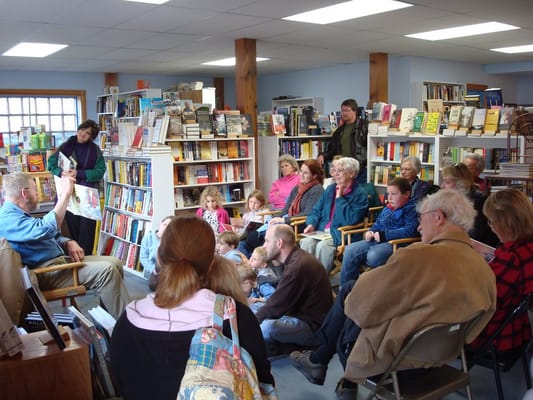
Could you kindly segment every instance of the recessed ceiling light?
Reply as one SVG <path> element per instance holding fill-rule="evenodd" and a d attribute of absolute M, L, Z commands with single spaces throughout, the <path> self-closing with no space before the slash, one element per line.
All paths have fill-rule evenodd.
<path fill-rule="evenodd" d="M 137 2 L 151 4 L 162 4 L 167 2 L 170 0 L 126 0 L 124 1 Z"/>
<path fill-rule="evenodd" d="M 487 23 L 483 23 L 456 27 L 424 32 L 414 34 L 404 35 L 407 37 L 420 39 L 433 41 L 440 40 L 484 34 L 511 30 L 520 29 L 520 27 L 496 22 L 489 22 Z"/>
<path fill-rule="evenodd" d="M 2 54 L 3 56 L 24 57 L 31 57 L 42 58 L 54 53 L 68 46 L 63 44 L 40 43 L 22 42 L 8 50 Z"/>
<path fill-rule="evenodd" d="M 413 5 L 399 1 L 391 0 L 369 0 L 365 1 L 355 0 L 345 2 L 305 12 L 282 18 L 286 20 L 319 24 L 328 24 L 362 17 L 386 12 L 411 6 Z"/>
<path fill-rule="evenodd" d="M 530 45 L 524 45 L 508 47 L 489 49 L 492 51 L 506 53 L 511 54 L 520 53 L 533 52 L 533 44 L 528 44 Z"/>
<path fill-rule="evenodd" d="M 223 66 L 234 66 L 236 63 L 236 58 L 234 57 L 230 57 L 232 58 L 229 58 L 218 60 L 207 62 L 202 63 L 201 65 Z M 255 62 L 259 62 L 269 60 L 270 58 L 257 57 Z"/>

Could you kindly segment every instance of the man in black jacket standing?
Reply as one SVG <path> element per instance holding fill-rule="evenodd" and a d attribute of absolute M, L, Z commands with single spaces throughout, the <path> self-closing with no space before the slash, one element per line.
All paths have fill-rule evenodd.
<path fill-rule="evenodd" d="M 358 105 L 355 99 L 347 99 L 342 102 L 341 109 L 342 119 L 344 123 L 334 131 L 331 138 L 326 152 L 319 155 L 318 160 L 322 166 L 332 160 L 335 155 L 341 155 L 347 157 L 352 157 L 358 160 L 360 165 L 360 171 L 357 178 L 358 183 L 367 183 L 367 140 L 368 128 L 366 119 L 358 115 Z"/>

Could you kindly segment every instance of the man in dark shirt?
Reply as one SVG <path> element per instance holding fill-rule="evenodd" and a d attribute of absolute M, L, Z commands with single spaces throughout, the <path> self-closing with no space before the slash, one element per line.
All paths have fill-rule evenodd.
<path fill-rule="evenodd" d="M 260 308 L 256 314 L 269 352 L 273 355 L 275 349 L 279 349 L 281 344 L 291 344 L 306 347 L 319 345 L 314 333 L 322 323 L 333 302 L 331 289 L 328 276 L 325 269 L 317 258 L 298 247 L 291 227 L 285 224 L 277 224 L 270 226 L 266 233 L 264 247 L 267 252 L 267 261 L 276 261 L 283 265 L 284 269 L 276 290 L 268 299 L 264 306 Z"/>
<path fill-rule="evenodd" d="M 342 125 L 334 131 L 330 140 L 327 150 L 318 156 L 318 161 L 326 168 L 328 162 L 332 160 L 335 155 L 341 155 L 345 157 L 352 157 L 359 161 L 360 167 L 360 171 L 357 177 L 357 183 L 366 183 L 367 179 L 367 136 L 368 132 L 367 121 L 362 116 L 358 116 L 358 105 L 355 99 L 348 99 L 343 101 L 341 105 Z"/>

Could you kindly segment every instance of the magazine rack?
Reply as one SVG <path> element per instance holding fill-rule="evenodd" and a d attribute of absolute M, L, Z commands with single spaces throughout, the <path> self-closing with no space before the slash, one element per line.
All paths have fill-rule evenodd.
<path fill-rule="evenodd" d="M 516 117 L 512 122 L 507 134 L 507 153 L 511 155 L 511 149 L 520 147 L 520 136 L 524 136 L 525 140 L 525 150 L 523 154 L 517 154 L 517 163 L 524 163 L 529 158 L 533 158 L 533 155 L 527 155 L 528 149 L 533 149 L 533 113 L 519 110 Z"/>

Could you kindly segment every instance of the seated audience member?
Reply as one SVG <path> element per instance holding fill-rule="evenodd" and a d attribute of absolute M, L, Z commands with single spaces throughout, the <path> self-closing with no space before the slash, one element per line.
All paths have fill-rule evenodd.
<path fill-rule="evenodd" d="M 343 226 L 356 224 L 363 221 L 368 209 L 368 195 L 361 185 L 357 183 L 356 178 L 359 171 L 359 162 L 353 158 L 345 157 L 335 161 L 335 170 L 331 170 L 336 182 L 328 187 L 307 217 L 304 233 L 310 233 L 314 231 L 330 232 L 331 238 L 322 240 L 310 237 L 303 238 L 299 243 L 302 249 L 316 256 L 328 271 L 332 269 L 336 248 L 340 245 L 341 235 L 337 228 Z"/>
<path fill-rule="evenodd" d="M 275 292 L 268 298 L 266 302 L 256 313 L 270 355 L 278 354 L 291 345 L 309 347 L 318 345 L 314 332 L 318 329 L 332 304 L 332 295 L 328 275 L 317 259 L 297 246 L 294 233 L 290 226 L 283 224 L 277 224 L 269 227 L 266 234 L 264 246 L 267 252 L 267 261 L 276 261 L 283 266 L 283 272 Z"/>
<path fill-rule="evenodd" d="M 323 384 L 328 364 L 336 351 L 345 369 L 344 377 L 337 386 L 337 399 L 356 399 L 357 385 L 353 382 L 359 382 L 367 377 L 383 373 L 398 353 L 407 339 L 416 331 L 433 323 L 448 323 L 468 321 L 478 315 L 479 319 L 468 334 L 467 342 L 471 342 L 483 329 L 492 316 L 496 307 L 496 284 L 494 275 L 482 256 L 472 248 L 467 233 L 473 224 L 475 212 L 469 200 L 461 193 L 451 190 L 442 190 L 423 199 L 418 206 L 420 221 L 419 230 L 422 241 L 400 249 L 391 256 L 385 265 L 362 274 L 356 282 L 350 281 L 343 285 L 333 307 L 317 333 L 320 345 L 315 351 L 293 352 L 290 357 L 293 364 L 312 383 Z M 406 368 L 424 367 L 411 362 Z"/>
<path fill-rule="evenodd" d="M 123 264 L 118 258 L 107 256 L 85 256 L 84 251 L 76 241 L 61 235 L 60 231 L 74 186 L 74 177 L 61 177 L 61 193 L 53 209 L 41 218 L 33 218 L 30 213 L 37 209 L 39 202 L 36 184 L 32 177 L 25 173 L 14 173 L 3 176 L 3 189 L 6 201 L 0 209 L 0 236 L 6 239 L 14 250 L 20 254 L 22 263 L 32 269 L 54 264 L 83 261 L 85 265 L 79 269 L 79 281 L 89 289 L 96 289 L 101 301 L 107 310 L 117 319 L 129 301 L 129 296 L 123 281 Z M 67 270 L 38 275 L 38 282 L 41 290 L 50 290 L 72 285 L 72 272 Z M 13 274 L 4 274 L 0 286 L 0 291 L 5 293 L 10 292 L 15 296 L 26 295 L 21 284 L 21 276 L 16 268 Z"/>
<path fill-rule="evenodd" d="M 241 286 L 244 294 L 246 295 L 250 309 L 255 312 L 263 305 L 266 300 L 259 293 L 257 289 L 257 275 L 256 271 L 248 266 L 240 266 L 236 269 L 240 277 Z"/>
<path fill-rule="evenodd" d="M 363 240 L 352 243 L 346 247 L 343 257 L 340 282 L 341 286 L 349 280 L 356 280 L 359 276 L 361 265 L 365 264 L 370 267 L 374 268 L 384 264 L 393 252 L 392 245 L 387 242 L 388 240 L 413 237 L 418 236 L 417 228 L 418 224 L 415 202 L 410 201 L 410 185 L 406 178 L 396 178 L 388 183 L 387 192 L 388 204 L 380 213 L 369 231 L 365 232 Z"/>
<path fill-rule="evenodd" d="M 157 260 L 157 250 L 159 246 L 161 237 L 165 229 L 173 215 L 172 216 L 168 216 L 162 219 L 157 230 L 151 230 L 145 233 L 141 241 L 141 246 L 139 256 L 141 264 L 143 268 L 144 276 L 148 277 L 152 274 L 157 275 L 158 271 L 156 270 Z"/>
<path fill-rule="evenodd" d="M 495 250 L 493 259 L 489 263 L 496 277 L 497 293 L 497 308 L 493 317 L 485 328 L 472 344 L 473 351 L 484 344 L 502 322 L 519 304 L 527 294 L 533 292 L 533 205 L 524 193 L 513 189 L 506 189 L 494 193 L 489 196 L 483 207 L 483 211 L 488 219 L 491 228 L 503 244 Z M 504 328 L 501 338 L 494 344 L 497 351 L 505 351 L 515 349 L 531 339 L 531 327 L 527 313 L 518 320 Z"/>
<path fill-rule="evenodd" d="M 207 221 L 211 226 L 215 234 L 225 231 L 224 230 L 223 224 L 230 224 L 230 220 L 228 212 L 223 207 L 223 199 L 221 194 L 217 188 L 213 186 L 208 186 L 203 189 L 200 198 L 200 207 L 196 212 L 197 216 Z"/>
<path fill-rule="evenodd" d="M 242 217 L 242 221 L 243 225 L 238 231 L 241 236 L 246 233 L 248 235 L 247 228 L 251 222 L 263 223 L 264 219 L 269 219 L 272 217 L 268 216 L 265 218 L 261 215 L 258 214 L 264 211 L 269 211 L 265 206 L 266 204 L 266 200 L 264 195 L 261 190 L 255 189 L 257 190 L 252 191 L 248 197 L 246 203 L 245 212 Z"/>
<path fill-rule="evenodd" d="M 279 168 L 282 176 L 273 182 L 269 194 L 269 202 L 274 209 L 283 209 L 287 203 L 287 199 L 292 189 L 299 184 L 300 180 L 298 163 L 294 157 L 288 154 L 283 154 L 278 159 Z"/>
<path fill-rule="evenodd" d="M 268 262 L 266 249 L 263 247 L 257 247 L 252 254 L 249 261 L 249 266 L 256 271 L 257 277 L 257 289 L 259 296 L 266 300 L 273 293 L 279 282 L 283 270 L 283 266 L 274 266 L 272 261 Z"/>
<path fill-rule="evenodd" d="M 465 164 L 459 163 L 457 164 L 445 167 L 441 170 L 442 182 L 441 187 L 443 188 L 456 190 L 466 195 L 473 203 L 476 214 L 473 228 L 469 233 L 472 238 L 493 247 L 499 246 L 499 239 L 489 227 L 487 219 L 482 211 L 483 205 L 487 198 L 487 196 L 478 190 L 474 184 L 472 175 Z"/>
<path fill-rule="evenodd" d="M 417 202 L 427 195 L 431 190 L 431 186 L 428 182 L 421 180 L 418 176 L 421 170 L 421 162 L 419 158 L 415 156 L 410 156 L 403 158 L 403 159 L 400 165 L 400 173 L 402 177 L 408 180 L 411 186 L 411 199 Z"/>
<path fill-rule="evenodd" d="M 232 261 L 237 265 L 240 265 L 248 261 L 247 257 L 238 250 L 237 247 L 239 243 L 239 237 L 236 232 L 230 231 L 226 231 L 218 235 L 216 249 L 218 254 L 223 257 Z"/>
<path fill-rule="evenodd" d="M 126 399 L 176 399 L 189 355 L 189 347 L 196 329 L 211 326 L 216 292 L 235 298 L 240 343 L 252 356 L 260 382 L 274 384 L 260 329 L 256 319 L 246 304 L 246 299 L 241 288 L 237 271 L 231 262 L 215 255 L 215 238 L 210 224 L 192 215 L 184 215 L 172 219 L 162 237 L 158 253 L 161 270 L 159 284 L 155 293 L 150 293 L 143 299 L 131 302 L 115 326 L 111 341 L 111 365 L 122 397 Z M 228 321 L 224 320 L 223 331 L 226 336 L 231 337 Z"/>
<path fill-rule="evenodd" d="M 462 163 L 465 164 L 470 171 L 473 177 L 474 182 L 482 193 L 487 194 L 490 192 L 488 184 L 486 180 L 480 177 L 485 168 L 485 160 L 480 154 L 474 153 L 468 153 L 463 157 Z"/>
<path fill-rule="evenodd" d="M 322 180 L 323 182 L 324 172 L 318 161 L 314 160 L 304 160 L 300 168 L 300 183 L 292 189 L 285 205 L 279 213 L 281 216 L 272 218 L 268 224 L 283 223 L 289 223 L 291 217 L 308 215 L 323 193 Z M 259 232 L 250 232 L 246 239 L 239 244 L 239 250 L 248 256 L 251 251 L 264 243 L 264 232 Z"/>
<path fill-rule="evenodd" d="M 331 161 L 330 162 L 330 167 L 329 169 L 330 173 L 329 177 L 325 178 L 323 184 L 324 191 L 330 184 L 334 183 L 334 179 L 332 175 L 331 171 L 335 169 L 335 161 L 343 157 L 342 155 L 335 155 Z"/>

